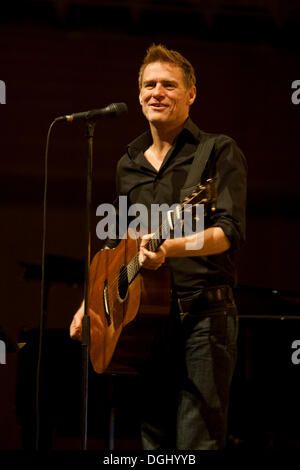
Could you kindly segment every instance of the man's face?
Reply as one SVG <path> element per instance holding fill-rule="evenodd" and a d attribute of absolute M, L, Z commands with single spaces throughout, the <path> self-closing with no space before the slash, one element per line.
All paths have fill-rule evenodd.
<path fill-rule="evenodd" d="M 143 112 L 149 123 L 155 127 L 160 128 L 174 127 L 182 125 L 188 116 L 190 105 L 194 102 L 196 95 L 196 90 L 194 86 L 190 89 L 186 89 L 181 68 L 172 63 L 162 62 L 154 62 L 146 65 L 142 78 L 142 83 L 139 97 Z"/>

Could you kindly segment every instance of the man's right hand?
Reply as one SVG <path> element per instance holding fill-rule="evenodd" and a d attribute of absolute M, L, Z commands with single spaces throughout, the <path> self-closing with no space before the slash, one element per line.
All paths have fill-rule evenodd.
<path fill-rule="evenodd" d="M 81 341 L 82 335 L 82 321 L 84 314 L 84 304 L 85 306 L 84 300 L 81 305 L 75 314 L 73 318 L 72 322 L 70 326 L 70 337 L 77 340 Z"/>
<path fill-rule="evenodd" d="M 82 337 L 82 322 L 84 315 L 85 304 L 84 300 L 83 300 L 79 308 L 75 314 L 69 328 L 70 336 L 73 340 L 74 339 L 81 341 Z M 110 249 L 108 246 L 104 246 L 105 251 Z"/>

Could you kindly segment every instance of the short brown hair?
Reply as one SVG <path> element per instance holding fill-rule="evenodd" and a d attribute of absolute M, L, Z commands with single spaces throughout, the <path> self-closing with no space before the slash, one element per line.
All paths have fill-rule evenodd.
<path fill-rule="evenodd" d="M 164 45 L 160 44 L 158 45 L 152 44 L 147 50 L 146 55 L 140 68 L 138 77 L 139 89 L 141 89 L 142 83 L 142 79 L 144 71 L 147 65 L 154 62 L 165 62 L 172 63 L 176 65 L 181 68 L 183 75 L 185 85 L 187 89 L 189 89 L 196 84 L 196 80 L 195 73 L 194 69 L 192 65 L 183 55 L 176 51 L 168 49 Z"/>

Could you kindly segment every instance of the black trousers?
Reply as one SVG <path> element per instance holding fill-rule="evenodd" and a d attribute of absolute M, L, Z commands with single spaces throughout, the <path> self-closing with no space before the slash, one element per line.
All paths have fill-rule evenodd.
<path fill-rule="evenodd" d="M 226 446 L 227 417 L 230 387 L 236 361 L 237 349 L 238 319 L 235 301 L 226 299 L 212 303 L 204 309 L 202 304 L 197 311 L 194 304 L 191 312 L 180 312 L 175 302 L 168 319 L 154 343 L 152 352 L 145 364 L 142 374 L 142 397 L 143 401 L 141 435 L 144 450 L 159 449 L 201 450 L 222 449 Z"/>

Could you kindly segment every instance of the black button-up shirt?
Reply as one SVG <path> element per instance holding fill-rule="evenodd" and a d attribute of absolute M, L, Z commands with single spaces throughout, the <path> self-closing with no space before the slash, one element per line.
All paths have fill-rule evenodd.
<path fill-rule="evenodd" d="M 126 195 L 128 199 L 128 205 L 140 203 L 146 206 L 150 216 L 152 204 L 161 204 L 165 203 L 169 205 L 180 202 L 180 191 L 184 185 L 198 146 L 203 140 L 214 139 L 213 151 L 203 174 L 198 177 L 203 183 L 207 177 L 214 177 L 216 182 L 217 194 L 216 210 L 205 219 L 205 228 L 217 226 L 222 228 L 230 243 L 230 249 L 220 254 L 207 256 L 176 258 L 167 258 L 171 269 L 174 289 L 180 297 L 189 295 L 207 286 L 221 285 L 228 284 L 234 286 L 236 282 L 236 270 L 234 260 L 236 250 L 240 247 L 245 238 L 246 175 L 247 167 L 244 155 L 232 138 L 219 134 L 209 134 L 202 131 L 188 118 L 181 132 L 165 157 L 163 163 L 158 171 L 145 159 L 144 152 L 153 143 L 150 131 L 143 134 L 128 145 L 126 154 L 119 160 L 117 168 L 117 189 L 118 195 Z M 110 247 L 115 247 L 118 241 L 109 239 L 106 244 Z"/>

